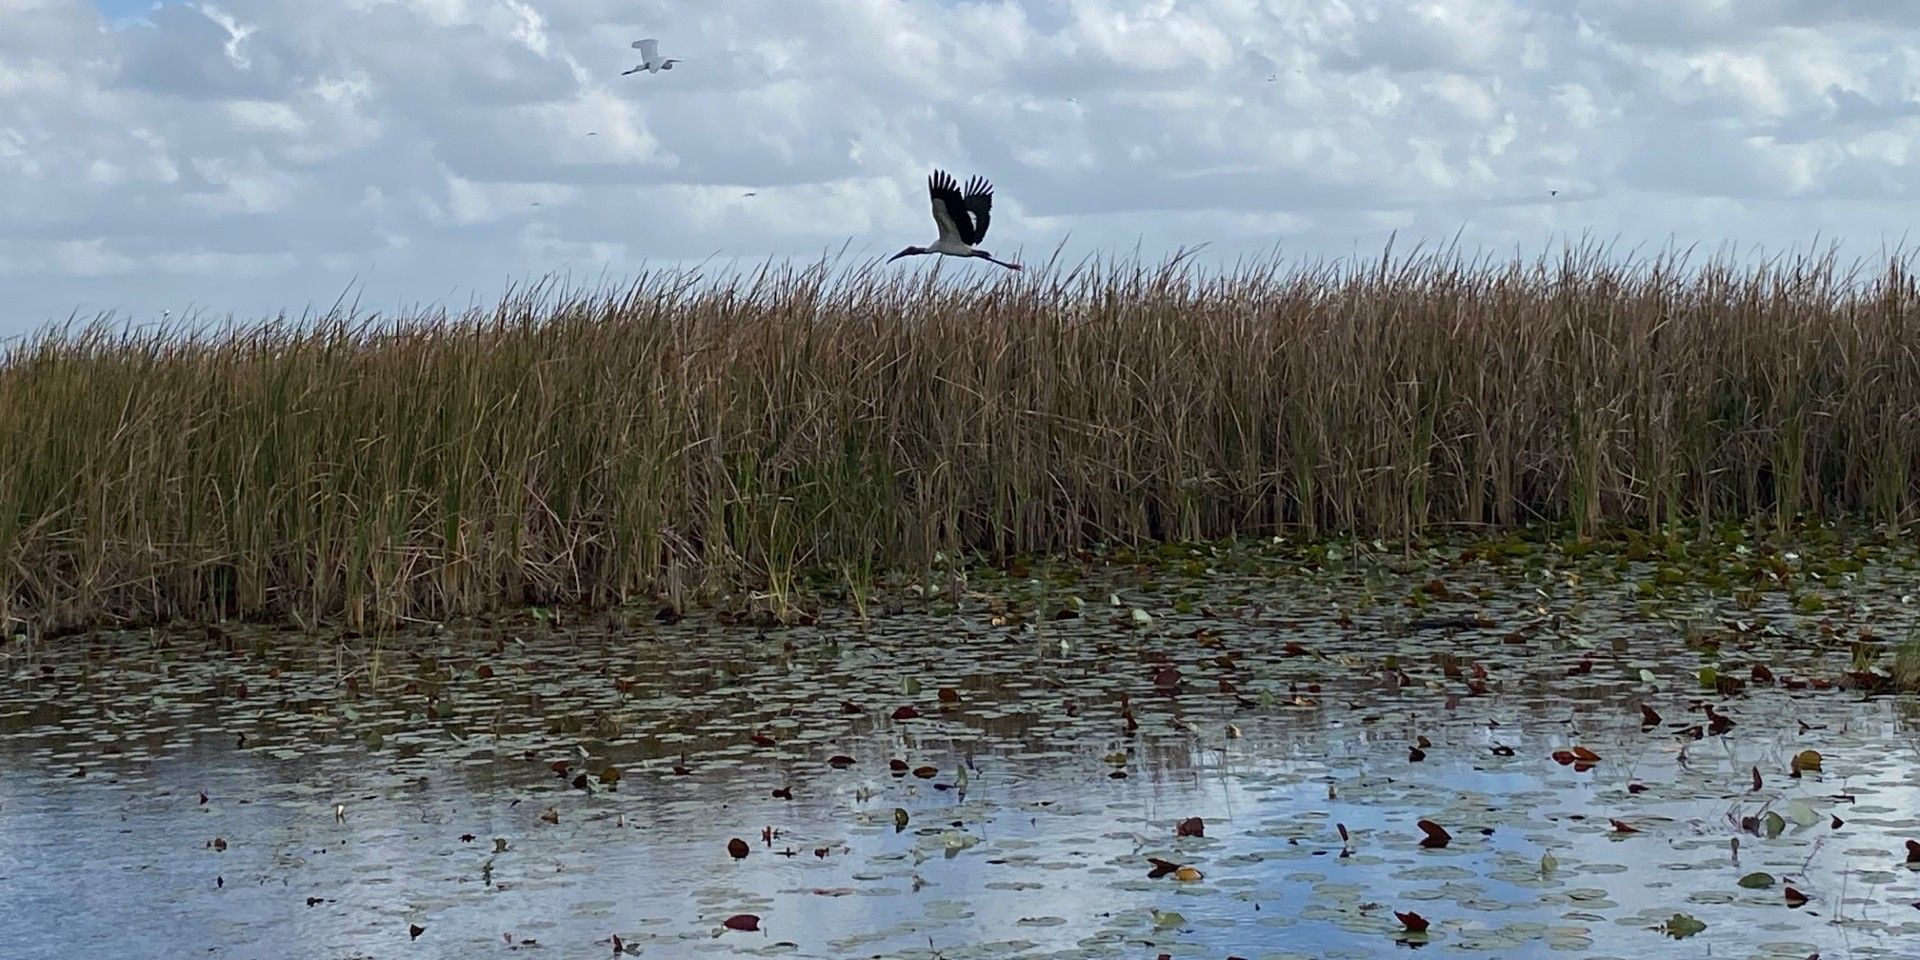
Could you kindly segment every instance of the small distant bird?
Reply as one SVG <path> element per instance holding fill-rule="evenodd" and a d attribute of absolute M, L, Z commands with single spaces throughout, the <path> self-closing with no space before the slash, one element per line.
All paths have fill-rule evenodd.
<path fill-rule="evenodd" d="M 644 70 L 650 73 L 656 73 L 662 70 L 671 70 L 673 64 L 684 61 L 675 58 L 661 59 L 658 54 L 657 39 L 649 38 L 633 41 L 632 47 L 641 51 L 643 60 L 641 64 L 620 74 L 624 76 Z"/>
<path fill-rule="evenodd" d="M 1550 190 L 1550 196 L 1557 196 L 1558 192 L 1556 188 L 1555 190 Z"/>
<path fill-rule="evenodd" d="M 974 247 L 985 237 L 989 226 L 992 197 L 992 185 L 978 175 L 967 182 L 964 193 L 954 179 L 943 171 L 936 169 L 928 181 L 932 212 L 938 229 L 938 238 L 932 245 L 925 247 L 909 246 L 889 258 L 888 262 L 907 256 L 931 253 L 964 258 L 977 257 L 1013 270 L 1021 270 L 1020 265 L 995 259 L 985 250 Z"/>
<path fill-rule="evenodd" d="M 597 136 L 597 131 L 591 131 L 586 134 L 586 136 Z"/>
<path fill-rule="evenodd" d="M 757 196 L 757 192 L 750 191 L 743 193 L 742 197 L 753 197 Z"/>

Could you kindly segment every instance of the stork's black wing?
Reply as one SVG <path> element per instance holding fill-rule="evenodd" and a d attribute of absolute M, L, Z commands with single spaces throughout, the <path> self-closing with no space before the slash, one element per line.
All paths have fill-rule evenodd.
<path fill-rule="evenodd" d="M 975 230 L 970 214 L 969 201 L 963 197 L 956 180 L 943 171 L 937 169 L 929 179 L 929 191 L 932 204 L 932 212 L 938 228 L 940 240 L 958 243 L 968 242 L 965 238 Z"/>
<path fill-rule="evenodd" d="M 963 199 L 966 209 L 971 215 L 971 224 L 962 234 L 962 239 L 971 246 L 983 241 L 989 227 L 992 202 L 992 185 L 981 177 L 975 176 L 967 183 Z"/>

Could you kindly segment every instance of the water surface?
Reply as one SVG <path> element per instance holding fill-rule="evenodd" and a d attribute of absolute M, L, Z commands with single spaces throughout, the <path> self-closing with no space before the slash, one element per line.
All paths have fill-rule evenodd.
<path fill-rule="evenodd" d="M 0 942 L 16 957 L 464 958 L 522 952 L 558 956 L 655 956 L 942 957 L 1524 957 L 1908 957 L 1920 955 L 1920 874 L 1905 864 L 1907 839 L 1920 840 L 1919 730 L 1912 700 L 1845 689 L 1862 627 L 1887 642 L 1914 628 L 1910 570 L 1890 564 L 1823 585 L 1821 610 L 1777 592 L 1740 605 L 1711 593 L 1649 600 L 1639 565 L 1578 572 L 1539 563 L 1497 570 L 1470 563 L 1436 570 L 1329 569 L 1286 577 L 1122 570 L 1100 584 L 973 583 L 959 601 L 861 622 L 842 613 L 793 629 L 722 626 L 708 615 L 664 625 L 647 609 L 563 624 L 527 617 L 331 643 L 255 626 L 117 633 L 5 647 L 0 716 Z M 1195 869 L 1198 880 L 1155 875 L 1149 857 Z M 1423 818 L 1452 835 L 1445 848 L 1421 847 Z M 1086 607 L 1069 619 L 1033 615 L 1075 597 Z M 1822 766 L 1792 777 L 1794 756 L 1811 748 Z M 1599 756 L 1591 766 L 1553 758 L 1579 746 Z M 1743 685 L 1703 687 L 1707 664 Z M 1417 913 L 1432 925 L 1413 935 L 1395 913 Z M 1205 836 L 1176 836 L 1177 823 L 1197 816 Z M 1733 725 L 1713 730 L 1704 703 Z M 759 929 L 723 926 L 746 913 Z"/>

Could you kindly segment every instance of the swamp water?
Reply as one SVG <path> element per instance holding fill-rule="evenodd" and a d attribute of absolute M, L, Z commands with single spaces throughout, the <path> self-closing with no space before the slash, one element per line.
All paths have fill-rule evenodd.
<path fill-rule="evenodd" d="M 1920 714 L 1911 698 L 1861 693 L 1862 629 L 1890 649 L 1915 629 L 1913 557 L 1889 554 L 1818 584 L 1734 599 L 1729 591 L 1647 590 L 1653 565 L 1562 560 L 1288 571 L 1118 569 L 1097 583 L 976 582 L 917 612 L 769 630 L 639 614 L 563 624 L 531 618 L 338 644 L 260 628 L 119 633 L 0 649 L 0 954 L 7 957 L 462 958 L 512 955 L 597 957 L 626 955 L 970 958 L 1245 957 L 1875 958 L 1920 956 L 1920 866 L 1908 866 L 1908 841 L 1920 841 Z"/>

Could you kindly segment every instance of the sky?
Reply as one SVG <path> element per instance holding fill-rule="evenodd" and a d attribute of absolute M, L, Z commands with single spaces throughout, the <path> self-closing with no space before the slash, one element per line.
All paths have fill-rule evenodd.
<path fill-rule="evenodd" d="M 628 278 L 643 267 L 703 264 L 712 272 L 773 258 L 878 257 L 934 239 L 924 180 L 933 167 L 993 179 L 997 205 L 987 248 L 1002 257 L 1168 252 L 1205 243 L 1208 257 L 1379 255 L 1391 233 L 1399 250 L 1424 241 L 1531 256 L 1586 236 L 1627 249 L 1675 244 L 1778 250 L 1836 241 L 1866 257 L 1907 238 L 1920 129 L 1920 4 L 1855 0 L 862 0 L 175 0 L 0 0 L 0 336 L 107 309 L 132 320 L 190 311 L 248 319 L 356 298 L 366 310 L 487 301 L 508 284 L 559 272 L 579 282 Z M 644 35 L 684 62 L 665 73 L 624 76 Z M 888 269 L 926 270 L 920 257 Z"/>

